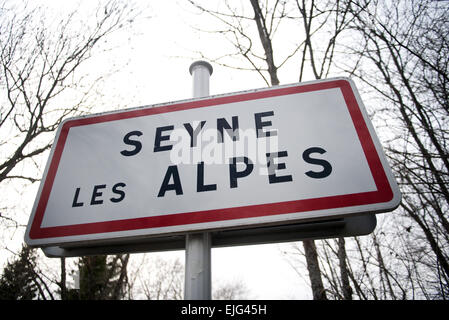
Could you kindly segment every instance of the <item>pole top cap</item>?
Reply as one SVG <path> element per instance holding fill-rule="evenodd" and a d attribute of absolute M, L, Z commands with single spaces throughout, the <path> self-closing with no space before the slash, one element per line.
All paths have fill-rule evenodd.
<path fill-rule="evenodd" d="M 192 76 L 193 72 L 193 69 L 197 66 L 203 66 L 207 68 L 209 72 L 209 73 L 211 76 L 213 72 L 213 68 L 211 64 L 207 62 L 202 60 L 199 60 L 192 63 L 189 68 L 189 71 Z"/>

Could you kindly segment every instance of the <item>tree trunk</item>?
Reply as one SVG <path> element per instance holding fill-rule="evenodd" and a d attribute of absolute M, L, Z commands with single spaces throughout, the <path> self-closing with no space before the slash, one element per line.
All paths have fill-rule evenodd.
<path fill-rule="evenodd" d="M 324 287 L 321 276 L 321 271 L 319 265 L 317 251 L 315 244 L 313 240 L 306 240 L 302 242 L 305 251 L 305 255 L 307 263 L 307 267 L 311 284 L 313 295 L 313 300 L 327 300 L 327 299 Z"/>
<path fill-rule="evenodd" d="M 270 81 L 272 86 L 277 86 L 280 82 L 278 78 L 277 72 L 277 68 L 274 62 L 274 57 L 273 52 L 272 43 L 269 32 L 266 25 L 266 21 L 259 4 L 259 0 L 250 0 L 252 6 L 255 14 L 254 19 L 256 23 L 261 43 L 264 49 L 265 55 L 265 59 L 267 64 L 268 72 L 270 76 Z"/>
<path fill-rule="evenodd" d="M 66 272 L 65 257 L 61 257 L 61 281 L 60 285 L 61 289 L 61 300 L 66 300 L 67 295 L 66 294 Z"/>
<path fill-rule="evenodd" d="M 352 300 L 352 289 L 350 285 L 349 278 L 348 269 L 346 261 L 347 258 L 346 253 L 345 246 L 345 242 L 344 238 L 338 238 L 338 255 L 340 271 L 341 279 L 341 283 L 343 295 L 344 300 Z"/>

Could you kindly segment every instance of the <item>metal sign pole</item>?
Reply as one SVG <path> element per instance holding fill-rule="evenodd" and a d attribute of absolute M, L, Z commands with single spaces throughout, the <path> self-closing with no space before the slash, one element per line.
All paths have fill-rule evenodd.
<path fill-rule="evenodd" d="M 211 300 L 211 234 L 207 232 L 203 233 L 187 234 L 186 239 L 185 282 L 185 289 L 184 298 L 187 300 Z M 193 78 L 193 98 L 205 97 L 209 95 L 209 78 L 213 71 L 212 66 L 208 63 L 204 61 L 196 61 L 190 65 L 189 70 Z"/>

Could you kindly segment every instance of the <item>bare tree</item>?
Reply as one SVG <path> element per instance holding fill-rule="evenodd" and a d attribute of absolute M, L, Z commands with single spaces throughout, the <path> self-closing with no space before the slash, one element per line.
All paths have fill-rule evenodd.
<path fill-rule="evenodd" d="M 223 283 L 215 286 L 218 287 L 213 290 L 213 300 L 241 300 L 248 299 L 249 291 L 245 285 L 243 281 L 232 281 L 230 282 Z"/>
<path fill-rule="evenodd" d="M 354 18 L 351 27 L 359 37 L 358 45 L 349 48 L 358 63 L 349 68 L 347 64 L 345 70 L 351 73 L 382 98 L 383 111 L 379 118 L 387 119 L 390 133 L 387 148 L 388 156 L 402 189 L 403 199 L 400 212 L 409 219 L 403 219 L 404 226 L 401 233 L 412 233 L 417 239 L 417 247 L 428 253 L 425 257 L 418 254 L 414 257 L 403 251 L 399 253 L 404 258 L 417 258 L 415 266 L 420 265 L 421 272 L 433 274 L 432 279 L 426 286 L 427 290 L 432 286 L 435 297 L 446 298 L 449 290 L 449 222 L 448 218 L 449 198 L 448 184 L 449 180 L 448 140 L 449 126 L 448 117 L 449 96 L 448 89 L 449 43 L 447 35 L 449 30 L 449 7 L 447 2 L 425 1 L 392 1 L 351 1 L 351 14 Z"/>
<path fill-rule="evenodd" d="M 317 248 L 316 249 L 315 241 L 311 240 L 305 240 L 302 242 L 304 249 L 304 253 L 307 263 L 307 268 L 309 273 L 309 277 L 311 285 L 313 297 L 314 300 L 327 300 L 327 296 L 323 285 L 321 269 L 319 263 Z"/>
<path fill-rule="evenodd" d="M 24 183 L 33 183 L 39 180 L 42 172 L 40 157 L 51 148 L 54 131 L 66 117 L 84 114 L 90 111 L 91 96 L 98 96 L 98 84 L 109 74 L 113 72 L 112 68 L 105 73 L 96 75 L 85 68 L 93 57 L 110 48 L 104 43 L 119 30 L 129 27 L 134 21 L 138 14 L 130 3 L 110 0 L 98 3 L 89 14 L 84 16 L 85 8 L 79 7 L 70 12 L 62 13 L 20 2 L 3 1 L 0 5 L 0 186 L 3 190 L 14 187 L 21 189 Z M 1 204 L 0 220 L 4 226 L 15 229 L 22 224 L 16 217 L 20 205 L 10 200 Z M 65 260 L 61 259 L 61 281 L 46 279 L 44 283 L 58 282 L 62 296 L 66 298 L 65 277 Z M 119 269 L 126 272 L 126 261 L 119 256 L 111 257 L 111 264 L 121 260 L 123 267 Z M 116 285 L 115 291 L 107 294 L 112 298 L 121 296 Z M 37 275 L 44 278 L 43 274 Z"/>
<path fill-rule="evenodd" d="M 165 260 L 159 257 L 154 258 L 149 261 L 144 260 L 145 270 L 141 269 L 137 277 L 140 283 L 140 289 L 145 297 L 147 300 L 183 300 L 183 294 L 184 272 L 184 267 L 179 259 L 171 260 Z M 140 290 L 135 287 L 134 290 Z"/>
<path fill-rule="evenodd" d="M 136 273 L 136 280 L 132 285 L 132 289 L 137 297 L 143 294 L 144 297 L 149 300 L 182 300 L 184 297 L 184 264 L 178 259 L 164 259 L 158 256 L 149 259 L 148 255 L 145 254 Z M 232 282 L 214 283 L 212 295 L 213 299 L 218 300 L 230 300 L 247 299 L 249 292 L 244 283 L 240 281 L 230 281 Z"/>
<path fill-rule="evenodd" d="M 278 71 L 296 58 L 298 62 L 298 78 L 300 82 L 311 75 L 317 80 L 330 74 L 337 44 L 337 39 L 350 23 L 348 12 L 350 6 L 342 1 L 295 1 L 269 1 L 263 2 L 256 0 L 249 0 L 251 12 L 249 6 L 232 4 L 227 1 L 222 2 L 222 8 L 214 9 L 196 1 L 188 0 L 195 8 L 216 18 L 222 25 L 224 29 L 214 31 L 226 38 L 234 49 L 234 52 L 216 58 L 206 57 L 212 61 L 228 67 L 244 70 L 257 71 L 267 85 L 276 85 L 280 83 Z M 326 299 L 326 294 L 321 277 L 320 266 L 314 240 L 305 240 L 303 244 L 314 299 Z M 295 44 L 287 51 L 280 46 L 275 49 L 274 42 L 279 41 L 278 32 L 282 29 L 284 24 L 293 22 L 294 29 L 288 32 L 295 40 Z M 233 57 L 240 57 L 247 62 L 247 67 L 233 61 Z M 344 242 L 339 249 L 344 257 Z M 346 267 L 342 262 L 341 267 Z"/>
<path fill-rule="evenodd" d="M 254 15 L 249 12 L 247 6 L 236 7 L 227 2 L 216 9 L 191 1 L 198 9 L 211 15 L 221 22 L 224 28 L 216 31 L 231 43 L 235 51 L 211 60 L 222 65 L 258 72 L 267 84 L 275 85 L 279 83 L 279 70 L 289 61 L 299 58 L 299 81 L 311 76 L 317 79 L 331 75 L 333 70 L 358 78 L 366 95 L 378 106 L 370 110 L 385 145 L 388 157 L 404 194 L 399 216 L 383 219 L 388 227 L 378 227 L 377 232 L 367 239 L 321 241 L 316 251 L 311 242 L 304 242 L 303 254 L 307 257 L 308 267 L 315 299 L 325 285 L 330 296 L 340 299 L 350 299 L 354 295 L 360 299 L 447 298 L 448 290 L 448 184 L 449 168 L 447 142 L 448 138 L 448 39 L 448 2 L 428 1 L 389 1 L 375 0 L 353 1 L 349 0 L 322 2 L 304 0 L 291 2 L 277 1 L 260 2 L 250 0 Z M 291 29 L 285 39 L 297 38 L 296 46 L 287 54 L 276 44 L 283 25 L 292 21 L 300 22 L 301 30 Z M 243 66 L 230 58 L 241 57 L 249 66 Z M 323 286 L 314 274 L 321 274 L 325 280 Z M 353 252 L 348 254 L 348 245 Z"/>
<path fill-rule="evenodd" d="M 87 79 L 87 76 L 79 73 L 80 68 L 92 57 L 95 48 L 113 33 L 129 24 L 135 17 L 135 12 L 127 3 L 111 1 L 98 6 L 94 15 L 96 21 L 86 21 L 76 14 L 76 10 L 59 20 L 57 24 L 53 22 L 56 17 L 46 16 L 45 10 L 7 1 L 0 5 L 0 86 L 2 94 L 0 109 L 0 183 L 14 178 L 34 182 L 39 180 L 39 166 L 34 161 L 35 157 L 50 149 L 52 143 L 50 135 L 66 117 L 89 112 L 89 107 L 84 104 L 96 83 L 99 79 Z M 68 95 L 72 98 L 68 104 L 60 100 Z M 21 169 L 28 166 L 35 167 L 35 171 Z"/>

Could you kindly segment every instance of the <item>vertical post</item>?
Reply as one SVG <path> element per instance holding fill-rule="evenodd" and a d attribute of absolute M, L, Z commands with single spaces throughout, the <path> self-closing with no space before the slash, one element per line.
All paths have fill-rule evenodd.
<path fill-rule="evenodd" d="M 193 98 L 205 97 L 209 95 L 209 83 L 210 75 L 212 75 L 213 69 L 211 65 L 208 62 L 199 60 L 194 62 L 190 65 L 189 71 L 192 76 L 193 80 Z"/>
<path fill-rule="evenodd" d="M 186 237 L 186 249 L 185 272 L 185 289 L 184 298 L 187 300 L 211 300 L 211 233 L 200 233 L 188 234 Z M 209 96 L 209 78 L 213 71 L 212 67 L 208 62 L 202 61 L 197 61 L 192 63 L 189 69 L 193 79 L 193 98 Z"/>

